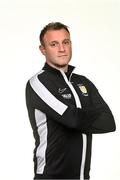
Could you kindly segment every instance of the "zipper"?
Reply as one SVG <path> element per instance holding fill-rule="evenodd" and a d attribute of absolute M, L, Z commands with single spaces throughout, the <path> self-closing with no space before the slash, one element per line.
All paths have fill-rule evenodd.
<path fill-rule="evenodd" d="M 79 99 L 78 95 L 75 90 L 73 86 L 70 81 L 71 75 L 68 81 L 66 74 L 65 76 L 65 74 L 61 69 L 60 71 L 65 81 L 71 90 L 75 99 L 76 105 L 76 107 L 81 108 L 81 103 Z M 71 74 L 72 74 L 72 73 L 71 72 Z"/>
<path fill-rule="evenodd" d="M 83 145 L 82 154 L 82 158 L 80 170 L 80 180 L 84 180 L 84 176 L 85 162 L 86 158 L 87 144 L 87 135 L 82 133 Z M 71 82 L 70 81 L 72 74 L 71 72 L 71 74 L 68 81 L 67 77 L 63 71 L 64 70 L 60 70 L 61 73 L 65 81 L 71 90 L 75 99 L 77 109 L 78 108 L 82 108 L 82 107 L 79 97 L 74 88 Z"/>

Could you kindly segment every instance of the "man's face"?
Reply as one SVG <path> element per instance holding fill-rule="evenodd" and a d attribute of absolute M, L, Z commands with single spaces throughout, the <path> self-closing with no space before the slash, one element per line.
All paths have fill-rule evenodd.
<path fill-rule="evenodd" d="M 68 32 L 64 29 L 60 29 L 62 30 L 51 30 L 47 31 L 45 35 L 44 36 L 44 46 L 40 46 L 40 49 L 43 55 L 45 55 L 47 63 L 52 66 L 58 68 L 66 67 L 68 64 L 71 58 L 72 54 L 72 50 L 70 36 Z"/>

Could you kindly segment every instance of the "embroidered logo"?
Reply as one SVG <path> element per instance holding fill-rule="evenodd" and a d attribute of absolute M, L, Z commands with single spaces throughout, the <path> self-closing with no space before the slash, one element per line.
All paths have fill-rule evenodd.
<path fill-rule="evenodd" d="M 61 94 L 66 91 L 67 88 L 60 88 L 59 87 L 58 92 Z"/>
<path fill-rule="evenodd" d="M 73 96 L 69 93 L 70 94 L 62 94 L 62 97 L 65 99 L 71 99 L 72 97 Z"/>
<path fill-rule="evenodd" d="M 86 87 L 82 84 L 78 84 L 78 86 L 84 96 L 88 96 L 88 93 Z"/>

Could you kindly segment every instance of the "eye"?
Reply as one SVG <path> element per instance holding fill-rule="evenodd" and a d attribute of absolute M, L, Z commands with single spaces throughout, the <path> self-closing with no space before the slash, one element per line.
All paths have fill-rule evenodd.
<path fill-rule="evenodd" d="M 58 46 L 58 42 L 51 42 L 50 45 L 52 47 L 57 47 Z"/>
<path fill-rule="evenodd" d="M 69 40 L 64 40 L 63 43 L 64 45 L 68 45 L 72 42 Z"/>

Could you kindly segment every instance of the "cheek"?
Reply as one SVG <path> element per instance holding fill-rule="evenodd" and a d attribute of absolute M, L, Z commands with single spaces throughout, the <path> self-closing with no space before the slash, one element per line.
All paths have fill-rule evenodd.
<path fill-rule="evenodd" d="M 49 55 L 52 56 L 56 56 L 57 55 L 57 51 L 54 49 L 50 49 L 48 52 Z"/>
<path fill-rule="evenodd" d="M 46 56 L 50 58 L 54 57 L 56 55 L 56 51 L 54 50 L 50 50 L 52 49 L 46 51 Z"/>
<path fill-rule="evenodd" d="M 71 54 L 72 54 L 72 48 L 70 46 L 67 50 L 68 53 Z"/>

